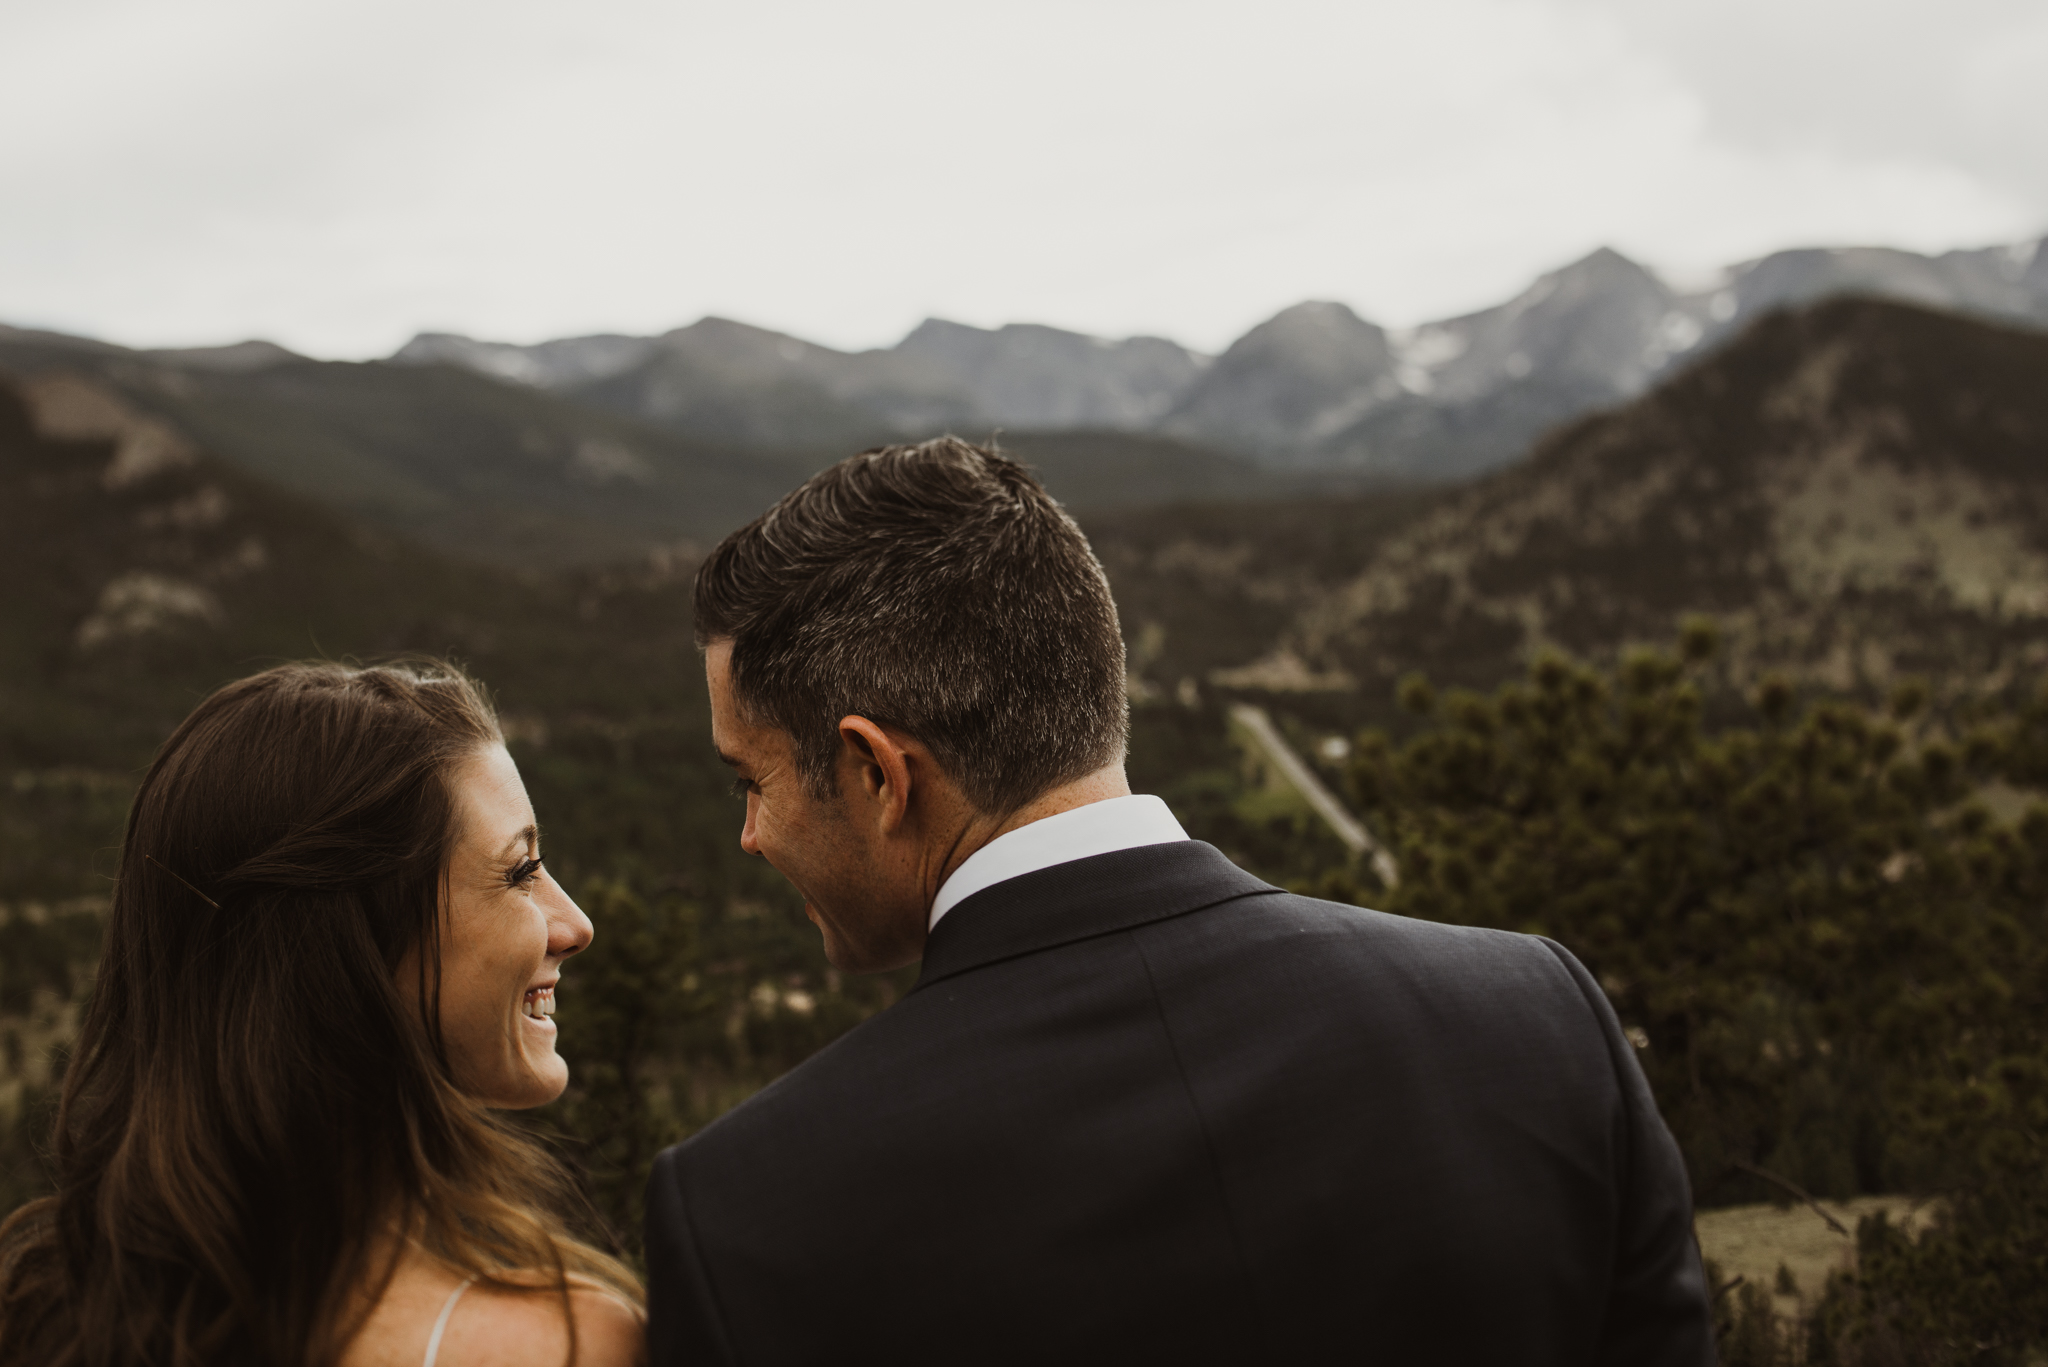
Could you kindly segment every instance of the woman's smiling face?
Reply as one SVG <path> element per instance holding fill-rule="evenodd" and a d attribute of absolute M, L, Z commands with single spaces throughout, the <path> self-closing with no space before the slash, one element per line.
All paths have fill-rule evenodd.
<path fill-rule="evenodd" d="M 489 1106 L 512 1109 L 540 1106 L 561 1095 L 569 1070 L 555 1050 L 554 991 L 562 961 L 591 942 L 592 924 L 542 866 L 537 823 L 518 770 L 502 744 L 480 749 L 450 776 L 459 830 L 448 866 L 441 952 L 440 1023 L 457 1086 Z"/>

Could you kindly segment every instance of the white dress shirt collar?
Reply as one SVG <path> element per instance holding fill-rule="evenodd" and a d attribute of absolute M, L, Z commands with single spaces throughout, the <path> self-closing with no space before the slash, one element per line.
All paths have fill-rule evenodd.
<path fill-rule="evenodd" d="M 1099 801 L 1035 821 L 995 838 L 964 861 L 941 886 L 930 910 L 928 925 L 934 928 L 946 913 L 968 897 L 991 886 L 1047 867 L 1120 850 L 1187 840 L 1188 836 L 1160 797 L 1133 795 Z"/>

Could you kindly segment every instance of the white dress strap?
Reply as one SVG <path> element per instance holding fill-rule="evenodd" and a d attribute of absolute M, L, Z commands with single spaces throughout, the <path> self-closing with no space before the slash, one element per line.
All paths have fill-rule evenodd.
<path fill-rule="evenodd" d="M 475 1279 L 471 1277 L 463 1280 L 447 1298 L 433 1327 L 426 1349 L 423 1367 L 436 1367 L 436 1362 L 443 1337 L 448 1323 L 457 1303 Z"/>

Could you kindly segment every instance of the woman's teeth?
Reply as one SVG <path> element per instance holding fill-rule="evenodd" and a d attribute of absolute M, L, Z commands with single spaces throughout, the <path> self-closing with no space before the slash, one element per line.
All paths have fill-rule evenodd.
<path fill-rule="evenodd" d="M 550 1018 L 555 1012 L 555 990 L 551 987 L 531 989 L 524 996 L 524 1015 L 538 1020 Z"/>

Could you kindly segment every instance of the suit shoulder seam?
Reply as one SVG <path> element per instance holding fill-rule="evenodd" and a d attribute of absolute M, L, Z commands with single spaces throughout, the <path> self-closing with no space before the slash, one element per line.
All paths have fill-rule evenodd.
<path fill-rule="evenodd" d="M 1634 1173 L 1637 1143 L 1629 1082 L 1624 1069 L 1625 1057 L 1617 1051 L 1629 1046 L 1625 1037 L 1617 1038 L 1618 1030 L 1609 1030 L 1607 1016 L 1613 1012 L 1603 993 L 1597 1002 L 1591 994 L 1601 990 L 1588 971 L 1561 945 L 1545 936 L 1537 936 L 1539 941 L 1574 988 L 1579 999 L 1584 1006 L 1601 1041 L 1615 1089 L 1617 1104 L 1624 1118 L 1621 1175 Z M 1577 963 L 1579 971 L 1572 970 Z"/>

